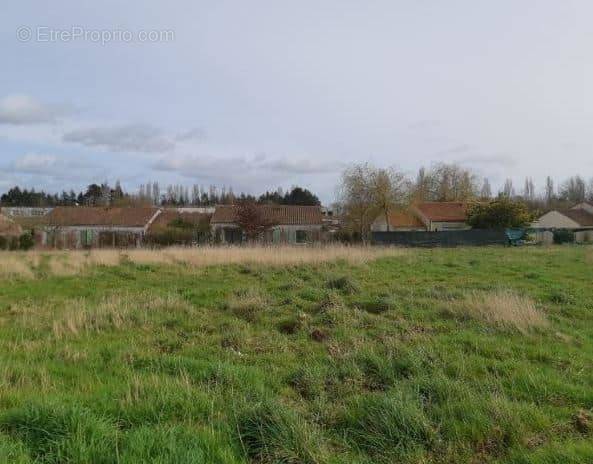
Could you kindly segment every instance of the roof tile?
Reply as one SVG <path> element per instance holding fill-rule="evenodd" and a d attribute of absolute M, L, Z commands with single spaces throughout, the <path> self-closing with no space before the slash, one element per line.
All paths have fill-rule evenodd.
<path fill-rule="evenodd" d="M 157 208 L 143 207 L 136 208 L 132 207 L 126 208 L 90 207 L 57 207 L 48 214 L 46 223 L 50 226 L 105 226 L 128 227 L 145 227 L 157 212 Z"/>
<path fill-rule="evenodd" d="M 323 217 L 319 206 L 274 205 L 258 205 L 265 219 L 279 225 L 323 225 Z M 217 206 L 211 221 L 213 223 L 235 223 L 237 219 L 237 206 L 233 205 L 222 205 Z"/>
<path fill-rule="evenodd" d="M 416 205 L 416 209 L 422 213 L 428 220 L 439 222 L 466 222 L 466 204 L 461 202 L 424 202 Z"/>

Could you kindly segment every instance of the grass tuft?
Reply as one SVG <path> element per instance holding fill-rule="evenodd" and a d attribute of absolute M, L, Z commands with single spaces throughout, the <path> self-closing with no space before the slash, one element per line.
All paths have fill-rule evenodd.
<path fill-rule="evenodd" d="M 463 300 L 448 302 L 447 311 L 455 315 L 477 320 L 496 326 L 504 328 L 512 328 L 524 333 L 533 328 L 543 328 L 549 325 L 546 316 L 538 310 L 533 300 L 527 296 L 523 296 L 509 290 L 498 290 L 489 292 L 468 292 Z"/>
<path fill-rule="evenodd" d="M 243 412 L 237 419 L 237 426 L 240 442 L 249 458 L 258 463 L 283 463 L 316 464 L 321 462 L 321 446 L 317 434 L 312 430 L 310 425 L 289 409 L 280 404 L 262 403 Z"/>
<path fill-rule="evenodd" d="M 412 397 L 408 397 L 398 393 L 386 395 L 371 394 L 360 396 L 351 403 L 346 410 L 342 422 L 342 426 L 346 434 L 359 448 L 381 462 L 392 462 L 399 459 L 405 459 L 413 462 L 413 456 L 418 456 L 425 450 L 430 449 L 436 437 L 430 422 L 424 413 L 419 402 Z"/>
<path fill-rule="evenodd" d="M 234 315 L 249 322 L 255 322 L 260 313 L 264 311 L 269 303 L 267 300 L 258 289 L 251 288 L 249 289 L 236 291 L 227 301 L 227 307 Z"/>

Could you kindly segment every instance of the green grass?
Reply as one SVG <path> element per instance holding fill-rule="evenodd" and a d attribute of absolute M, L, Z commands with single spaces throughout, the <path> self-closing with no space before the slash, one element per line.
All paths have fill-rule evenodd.
<path fill-rule="evenodd" d="M 15 278 L 0 281 L 0 462 L 15 463 L 373 463 L 510 463 L 540 464 L 593 462 L 593 249 L 585 247 L 564 246 L 547 248 L 485 248 L 414 251 L 360 265 L 337 263 L 279 267 L 242 265 L 196 268 L 186 265 L 137 265 L 127 262 L 117 267 L 95 267 L 76 276 Z M 519 295 L 514 301 L 532 303 L 544 322 L 514 326 L 511 311 L 502 319 L 474 311 L 474 306 L 493 295 Z"/>

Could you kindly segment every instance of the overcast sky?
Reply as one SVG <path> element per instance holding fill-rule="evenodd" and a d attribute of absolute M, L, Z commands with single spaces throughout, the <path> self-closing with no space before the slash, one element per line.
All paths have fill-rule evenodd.
<path fill-rule="evenodd" d="M 53 191 L 68 187 L 79 189 L 92 182 L 120 179 L 125 188 L 135 191 L 145 180 L 226 186 L 254 193 L 299 184 L 318 192 L 324 201 L 332 201 L 340 171 L 349 163 L 369 160 L 378 165 L 396 165 L 413 175 L 420 165 L 438 161 L 459 162 L 488 177 L 496 188 L 509 176 L 520 186 L 528 174 L 540 189 L 547 174 L 558 180 L 573 174 L 593 177 L 593 1 L 501 0 L 486 2 L 471 0 L 300 1 L 102 0 L 53 1 L 21 0 L 4 4 L 0 16 L 0 193 L 15 184 Z"/>

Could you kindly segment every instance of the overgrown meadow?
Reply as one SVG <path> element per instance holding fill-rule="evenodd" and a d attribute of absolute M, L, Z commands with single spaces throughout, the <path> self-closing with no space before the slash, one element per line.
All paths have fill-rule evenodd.
<path fill-rule="evenodd" d="M 593 463 L 593 248 L 559 245 L 551 248 L 476 248 L 441 250 L 344 251 L 321 258 L 309 249 L 309 259 L 261 259 L 266 254 L 297 252 L 284 250 L 257 250 L 244 259 L 203 262 L 195 250 L 190 260 L 179 249 L 162 259 L 114 253 L 89 255 L 0 253 L 0 414 L 0 462 L 15 463 L 527 463 Z"/>

